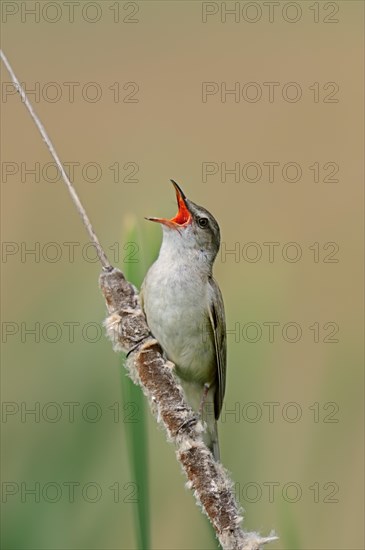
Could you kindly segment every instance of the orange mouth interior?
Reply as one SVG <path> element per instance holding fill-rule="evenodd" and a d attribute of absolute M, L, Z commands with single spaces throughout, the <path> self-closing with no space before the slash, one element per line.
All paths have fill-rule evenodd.
<path fill-rule="evenodd" d="M 157 222 L 165 225 L 171 228 L 177 229 L 178 227 L 182 227 L 187 225 L 192 221 L 192 216 L 186 205 L 185 201 L 185 197 L 183 193 L 175 181 L 171 180 L 175 188 L 178 207 L 178 212 L 175 217 L 171 219 L 151 217 L 145 218 L 150 221 Z"/>
<path fill-rule="evenodd" d="M 185 203 L 179 192 L 177 188 L 176 189 L 176 194 L 178 206 L 178 212 L 176 216 L 170 220 L 169 221 L 180 226 L 182 226 L 189 223 L 191 219 L 191 215 L 185 204 Z"/>

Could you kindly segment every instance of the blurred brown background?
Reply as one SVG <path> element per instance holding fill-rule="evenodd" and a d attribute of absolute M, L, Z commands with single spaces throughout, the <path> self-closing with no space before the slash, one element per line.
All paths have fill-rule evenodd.
<path fill-rule="evenodd" d="M 2 46 L 64 162 L 74 166 L 73 182 L 113 263 L 120 266 L 135 259 L 143 273 L 159 247 L 160 229 L 145 222 L 144 215 L 173 216 L 176 206 L 169 178 L 177 179 L 191 200 L 210 209 L 220 222 L 223 246 L 214 271 L 225 298 L 228 334 L 229 367 L 226 400 L 220 431 L 223 464 L 231 471 L 245 515 L 245 528 L 266 534 L 274 528 L 281 538 L 272 549 L 363 549 L 363 376 L 362 372 L 363 158 L 363 2 L 99 2 L 6 2 L 2 3 Z M 120 359 L 103 336 L 104 304 L 97 285 L 99 264 L 87 260 L 87 236 L 64 186 L 52 168 L 50 156 L 2 66 L 2 263 L 3 521 L 3 547 L 9 549 L 135 549 L 131 476 L 124 433 L 131 411 L 120 399 Z M 149 419 L 152 534 L 153 549 L 199 549 L 216 547 L 203 516 L 199 512 L 162 431 Z M 141 238 L 131 245 L 123 227 L 133 214 Z M 234 88 L 237 95 L 223 93 Z"/>

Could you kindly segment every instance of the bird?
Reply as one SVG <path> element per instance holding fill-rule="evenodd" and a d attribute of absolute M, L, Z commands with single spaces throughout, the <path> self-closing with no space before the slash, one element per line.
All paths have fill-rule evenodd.
<path fill-rule="evenodd" d="M 175 189 L 178 208 L 176 216 L 170 219 L 151 217 L 145 219 L 162 224 L 163 237 L 158 257 L 149 269 L 142 284 L 140 296 L 142 306 L 150 331 L 160 344 L 165 357 L 175 365 L 174 371 L 178 378 L 187 402 L 203 421 L 206 428 L 202 439 L 214 455 L 215 460 L 220 461 L 220 453 L 217 424 L 222 408 L 226 385 L 227 355 L 225 313 L 222 295 L 218 285 L 213 276 L 213 265 L 220 247 L 220 229 L 216 220 L 210 212 L 187 198 L 181 188 L 174 180 L 170 180 Z"/>

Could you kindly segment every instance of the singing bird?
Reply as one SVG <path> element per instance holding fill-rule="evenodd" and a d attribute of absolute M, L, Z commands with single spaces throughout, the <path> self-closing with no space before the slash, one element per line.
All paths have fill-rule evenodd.
<path fill-rule="evenodd" d="M 212 274 L 213 264 L 220 246 L 220 230 L 217 222 L 210 212 L 188 199 L 175 181 L 171 180 L 176 192 L 178 211 L 177 215 L 171 219 L 151 217 L 146 219 L 162 224 L 163 238 L 158 258 L 148 271 L 141 288 L 141 302 L 150 330 L 161 346 L 166 357 L 175 364 L 175 369 L 188 403 L 201 417 L 206 424 L 206 430 L 203 436 L 205 442 L 212 452 L 216 460 L 220 460 L 217 423 L 222 407 L 226 383 L 226 335 L 224 305 L 220 290 Z"/>

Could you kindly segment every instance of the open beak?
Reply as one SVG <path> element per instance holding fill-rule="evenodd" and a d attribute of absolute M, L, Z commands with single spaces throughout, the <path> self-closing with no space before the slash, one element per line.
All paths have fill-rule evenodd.
<path fill-rule="evenodd" d="M 151 217 L 145 218 L 150 221 L 158 222 L 167 226 L 171 228 L 177 229 L 184 226 L 188 225 L 191 221 L 192 217 L 187 205 L 186 201 L 186 197 L 182 190 L 179 186 L 174 180 L 170 180 L 173 185 L 175 189 L 177 201 L 178 208 L 178 212 L 174 218 L 170 219 Z"/>

